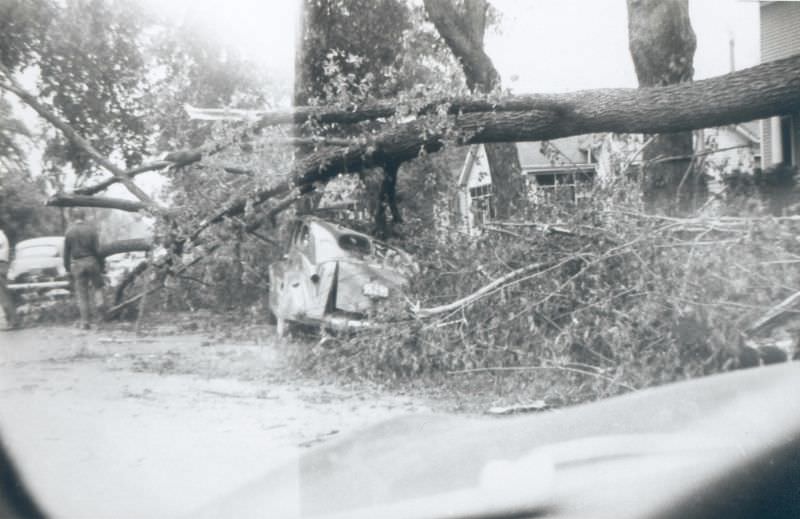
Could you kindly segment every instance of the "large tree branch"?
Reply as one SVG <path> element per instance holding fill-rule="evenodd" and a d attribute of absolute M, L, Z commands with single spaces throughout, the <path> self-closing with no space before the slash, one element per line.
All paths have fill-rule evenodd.
<path fill-rule="evenodd" d="M 499 103 L 499 111 L 466 111 L 451 118 L 452 132 L 459 136 L 462 144 L 544 140 L 596 132 L 639 133 L 665 133 L 732 124 L 800 110 L 800 54 L 793 57 L 707 80 L 668 86 L 636 89 L 602 89 L 563 94 L 537 95 L 511 98 Z M 403 162 L 417 157 L 421 151 L 434 152 L 442 148 L 444 139 L 451 136 L 444 130 L 430 129 L 423 118 L 387 130 L 372 138 L 362 146 L 319 150 L 296 162 L 292 172 L 292 181 L 253 193 L 249 199 L 257 203 L 288 193 L 294 186 L 302 192 L 311 192 L 315 183 L 324 183 L 341 173 L 352 173 L 390 161 Z M 211 224 L 242 213 L 248 201 L 243 198 L 233 202 L 205 221 L 195 233 L 195 237 Z"/>
<path fill-rule="evenodd" d="M 113 176 L 95 184 L 75 189 L 72 193 L 83 195 L 93 195 L 103 191 L 112 185 L 122 181 L 121 177 L 117 176 Z M 162 160 L 138 166 L 124 172 L 124 176 L 131 179 L 138 175 L 147 172 L 161 170 L 168 167 L 173 166 L 174 162 Z"/>
<path fill-rule="evenodd" d="M 701 115 L 718 112 L 722 109 L 735 114 L 738 107 L 746 111 L 750 103 L 757 103 L 749 112 L 757 115 L 734 116 L 727 119 L 741 122 L 761 117 L 766 105 L 793 103 L 792 97 L 798 94 L 797 79 L 800 74 L 800 54 L 791 57 L 762 64 L 728 74 L 696 82 L 691 85 L 676 85 L 639 89 L 606 89 L 586 90 L 560 94 L 537 94 L 491 98 L 484 96 L 465 98 L 445 98 L 433 100 L 425 104 L 413 115 L 422 116 L 435 113 L 444 105 L 449 115 L 476 113 L 526 112 L 531 110 L 564 111 L 590 103 L 593 97 L 597 95 L 599 103 L 622 97 L 628 104 L 639 102 L 647 103 L 654 98 L 667 98 L 672 95 L 679 95 L 676 104 L 684 97 L 696 99 L 703 95 L 711 97 L 717 94 L 727 97 L 726 103 L 716 103 Z M 255 127 L 285 124 L 300 124 L 312 119 L 325 123 L 353 124 L 364 121 L 391 118 L 397 114 L 397 101 L 385 99 L 347 108 L 325 106 L 319 107 L 298 106 L 292 109 L 252 112 L 257 119 Z M 768 95 L 769 99 L 760 99 L 758 95 L 761 89 Z M 678 105 L 677 118 L 687 112 Z M 657 112 L 663 109 L 663 103 L 652 108 Z M 712 122 L 704 127 L 715 126 Z"/>
<path fill-rule="evenodd" d="M 12 92 L 41 116 L 57 128 L 71 141 L 122 182 L 130 192 L 145 204 L 157 209 L 156 204 L 129 178 L 125 174 L 123 170 L 115 165 L 93 147 L 91 143 L 80 135 L 70 126 L 38 101 L 35 96 L 22 87 L 10 72 L 0 63 L 0 69 L 9 83 L 0 83 L 0 87 Z"/>
<path fill-rule="evenodd" d="M 121 182 L 123 177 L 132 178 L 146 172 L 162 170 L 168 168 L 175 169 L 193 164 L 200 161 L 209 156 L 219 152 L 226 147 L 233 144 L 235 140 L 229 142 L 217 143 L 210 147 L 191 150 L 181 150 L 167 154 L 164 159 L 132 168 L 124 172 L 124 177 L 114 176 L 103 180 L 92 185 L 79 188 L 73 191 L 75 194 L 92 195 L 103 191 L 115 183 Z M 270 140 L 271 144 L 329 146 L 356 146 L 361 143 L 354 139 L 310 137 L 306 138 L 284 137 L 279 137 Z M 234 174 L 252 175 L 254 171 L 246 170 L 233 166 L 221 166 L 224 171 Z M 233 113 L 234 119 L 239 117 L 242 110 Z M 228 113 L 227 109 L 222 112 Z"/>
<path fill-rule="evenodd" d="M 453 132 L 460 136 L 462 144 L 495 142 L 535 141 L 596 132 L 641 133 L 665 133 L 732 124 L 800 110 L 800 54 L 726 75 L 692 83 L 637 89 L 601 89 L 562 94 L 547 94 L 510 97 L 493 104 L 484 99 L 457 101 L 451 109 L 459 112 L 451 118 Z M 296 162 L 290 180 L 272 188 L 255 191 L 250 197 L 235 200 L 201 223 L 193 234 L 192 242 L 208 227 L 228 217 L 242 214 L 249 200 L 259 204 L 274 197 L 287 195 L 296 187 L 301 194 L 311 192 L 315 183 L 324 183 L 340 173 L 352 173 L 390 161 L 401 162 L 415 158 L 421 151 L 434 152 L 441 148 L 446 135 L 444 130 L 433 130 L 425 125 L 426 119 L 422 118 L 385 131 L 369 139 L 363 145 L 319 150 Z M 328 110 L 329 114 L 342 112 Z"/>
<path fill-rule="evenodd" d="M 115 209 L 130 212 L 138 212 L 150 206 L 142 202 L 116 198 L 81 195 L 65 194 L 55 194 L 47 200 L 46 205 L 56 207 L 91 207 Z"/>
<path fill-rule="evenodd" d="M 150 250 L 152 246 L 152 242 L 150 239 L 142 238 L 132 239 L 117 240 L 101 245 L 98 252 L 101 256 L 106 257 L 118 254 L 134 252 L 146 252 Z"/>

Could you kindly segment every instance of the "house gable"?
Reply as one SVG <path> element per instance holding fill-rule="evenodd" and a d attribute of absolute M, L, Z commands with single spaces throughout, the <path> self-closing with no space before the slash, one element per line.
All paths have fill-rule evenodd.
<path fill-rule="evenodd" d="M 474 188 L 484 186 L 492 185 L 491 174 L 488 159 L 485 148 L 483 144 L 479 144 L 470 146 L 460 174 L 458 180 L 458 184 L 459 188 Z"/>

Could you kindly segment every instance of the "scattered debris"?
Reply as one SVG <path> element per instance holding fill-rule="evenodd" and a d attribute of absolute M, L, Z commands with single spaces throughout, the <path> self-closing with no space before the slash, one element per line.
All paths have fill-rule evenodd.
<path fill-rule="evenodd" d="M 486 414 L 498 416 L 543 411 L 550 409 L 550 406 L 543 400 L 536 400 L 531 402 L 521 404 L 517 404 L 509 406 L 497 406 L 489 408 L 486 412 Z"/>
<path fill-rule="evenodd" d="M 113 337 L 109 337 L 107 338 L 101 338 L 97 340 L 101 343 L 114 343 L 118 344 L 135 343 L 155 343 L 156 341 L 155 339 L 151 339 L 139 337 L 135 338 L 128 339 Z"/>
<path fill-rule="evenodd" d="M 325 441 L 330 437 L 339 433 L 340 430 L 334 429 L 326 433 L 323 433 L 310 440 L 302 442 L 297 445 L 300 447 L 310 447 L 317 444 L 321 443 Z"/>

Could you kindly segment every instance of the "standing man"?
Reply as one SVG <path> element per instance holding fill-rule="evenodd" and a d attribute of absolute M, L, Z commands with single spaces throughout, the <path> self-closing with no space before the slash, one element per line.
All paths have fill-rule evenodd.
<path fill-rule="evenodd" d="M 101 273 L 104 259 L 99 253 L 99 238 L 95 226 L 79 218 L 68 227 L 65 237 L 63 260 L 65 268 L 72 275 L 77 296 L 80 314 L 79 328 L 89 329 L 92 310 L 92 306 L 97 305 L 99 311 L 103 312 L 103 281 Z M 94 302 L 89 298 L 93 296 Z"/>
<path fill-rule="evenodd" d="M 4 326 L 0 327 L 0 329 L 11 329 L 16 327 L 16 311 L 11 294 L 7 287 L 7 274 L 9 266 L 10 256 L 10 247 L 9 242 L 4 232 L 0 228 L 0 309 L 3 313 L 4 319 L 0 320 Z"/>

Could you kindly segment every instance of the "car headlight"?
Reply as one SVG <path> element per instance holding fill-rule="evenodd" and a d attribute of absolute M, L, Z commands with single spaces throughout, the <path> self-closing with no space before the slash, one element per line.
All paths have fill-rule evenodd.
<path fill-rule="evenodd" d="M 385 285 L 378 283 L 366 283 L 362 288 L 363 294 L 369 297 L 376 298 L 387 298 L 389 294 L 389 289 Z"/>

